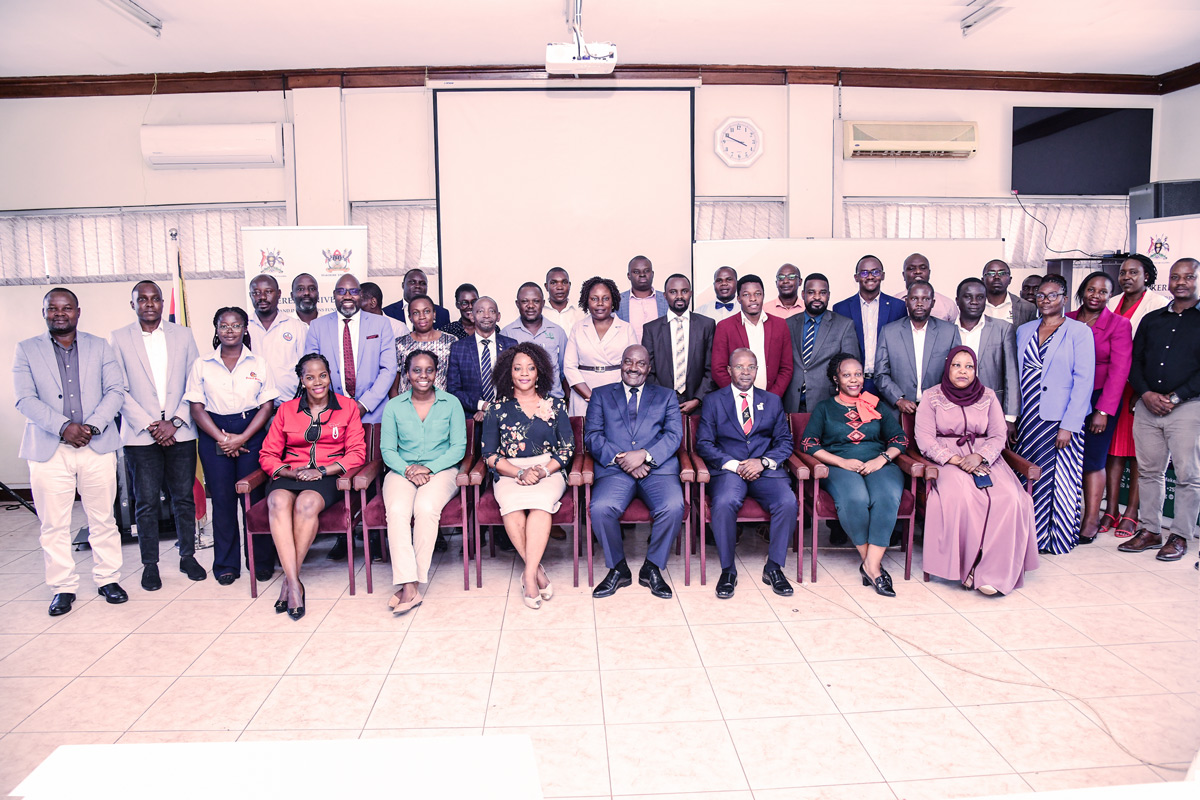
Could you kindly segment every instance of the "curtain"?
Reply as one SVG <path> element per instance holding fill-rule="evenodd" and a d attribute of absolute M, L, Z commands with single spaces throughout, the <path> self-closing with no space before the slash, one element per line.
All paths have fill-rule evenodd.
<path fill-rule="evenodd" d="M 437 274 L 438 261 L 436 205 L 432 200 L 410 203 L 382 204 L 351 204 L 351 224 L 368 226 L 368 271 L 370 275 L 402 275 L 412 268 L 420 268 L 431 274 Z"/>
<path fill-rule="evenodd" d="M 739 239 L 757 239 L 782 238 L 786 236 L 785 200 L 779 199 L 738 199 L 696 198 L 694 212 L 695 241 Z"/>

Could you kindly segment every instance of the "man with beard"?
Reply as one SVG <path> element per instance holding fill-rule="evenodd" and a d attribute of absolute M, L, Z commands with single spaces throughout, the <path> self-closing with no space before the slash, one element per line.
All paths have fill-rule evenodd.
<path fill-rule="evenodd" d="M 833 394 L 834 390 L 827 376 L 828 362 L 832 356 L 844 352 L 860 358 L 860 352 L 852 320 L 828 310 L 830 293 L 828 279 L 822 273 L 811 273 L 804 282 L 803 293 L 804 313 L 790 317 L 787 322 L 792 344 L 793 374 L 783 401 L 787 413 L 805 413 Z"/>
<path fill-rule="evenodd" d="M 961 343 L 971 348 L 976 353 L 976 376 L 981 383 L 995 392 L 1005 415 L 1010 440 L 1016 440 L 1016 419 L 1020 412 L 1020 389 L 1018 360 L 1016 354 L 1015 327 L 1000 318 L 988 318 L 985 312 L 987 305 L 985 283 L 977 278 L 966 278 L 957 287 L 957 303 L 959 310 L 957 325 Z"/>
<path fill-rule="evenodd" d="M 881 397 L 901 413 L 915 414 L 924 389 L 940 384 L 946 360 L 951 349 L 961 344 L 957 326 L 930 315 L 934 306 L 932 286 L 923 281 L 915 281 L 909 290 L 906 302 L 908 318 L 895 321 L 885 326 L 880 332 L 876 363 L 876 382 Z"/>
<path fill-rule="evenodd" d="M 296 363 L 305 352 L 304 348 L 308 325 L 299 319 L 279 310 L 281 291 L 276 279 L 270 275 L 260 274 L 250 282 L 250 300 L 254 311 L 249 320 L 249 330 L 252 352 L 266 360 L 280 396 L 276 400 L 276 406 L 295 397 L 299 380 L 295 371 Z M 316 307 L 314 294 L 313 305 L 314 312 Z"/>
<path fill-rule="evenodd" d="M 885 273 L 880 259 L 872 255 L 867 255 L 860 258 L 854 269 L 854 278 L 860 290 L 853 296 L 833 305 L 834 312 L 851 319 L 855 327 L 859 350 L 863 354 L 864 391 L 875 392 L 876 388 L 874 378 L 879 331 L 886 325 L 906 315 L 905 303 L 882 293 L 881 288 Z"/>
<path fill-rule="evenodd" d="M 711 376 L 711 355 L 716 322 L 708 317 L 690 312 L 691 296 L 691 285 L 689 280 L 681 274 L 673 274 L 665 282 L 665 293 L 669 309 L 666 315 L 646 324 L 642 337 L 642 344 L 650 354 L 650 381 L 675 392 L 683 415 L 690 415 L 699 408 L 703 397 L 715 388 Z"/>
<path fill-rule="evenodd" d="M 307 273 L 301 273 L 293 279 L 291 287 L 291 297 L 296 313 L 296 317 L 307 326 L 311 324 L 318 316 L 319 288 L 315 278 Z"/>

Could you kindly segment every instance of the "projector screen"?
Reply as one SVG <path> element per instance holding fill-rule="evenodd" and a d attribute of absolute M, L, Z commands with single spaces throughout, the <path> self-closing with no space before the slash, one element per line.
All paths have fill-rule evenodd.
<path fill-rule="evenodd" d="M 618 89 L 572 90 L 475 89 L 434 91 L 434 104 L 440 270 L 444 305 L 452 306 L 455 286 L 469 282 L 498 302 L 502 326 L 516 319 L 515 292 L 525 280 L 543 284 L 546 271 L 555 265 L 568 269 L 576 296 L 585 280 L 595 274 L 614 279 L 621 290 L 628 289 L 627 263 L 635 255 L 645 255 L 654 263 L 656 288 L 674 271 L 691 276 L 693 185 L 693 94 L 691 89 Z"/>

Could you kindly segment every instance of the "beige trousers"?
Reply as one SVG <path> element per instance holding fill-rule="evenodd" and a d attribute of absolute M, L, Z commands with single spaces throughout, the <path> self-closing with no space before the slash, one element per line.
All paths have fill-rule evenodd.
<path fill-rule="evenodd" d="M 117 484 L 115 453 L 97 453 L 89 447 L 77 448 L 65 443 L 59 445 L 53 456 L 46 462 L 29 462 L 31 491 L 40 521 L 40 543 L 44 552 L 46 583 L 57 593 L 77 593 L 80 581 L 72 551 L 71 519 L 75 492 L 79 493 L 88 520 L 89 538 L 93 560 L 93 579 L 97 588 L 118 581 L 122 564 L 121 537 L 113 515 Z"/>
<path fill-rule="evenodd" d="M 429 567 L 436 539 L 442 509 L 457 492 L 456 477 L 458 469 L 454 467 L 433 474 L 427 483 L 419 488 L 401 474 L 390 472 L 385 476 L 383 490 L 394 584 L 414 582 L 427 583 Z"/>

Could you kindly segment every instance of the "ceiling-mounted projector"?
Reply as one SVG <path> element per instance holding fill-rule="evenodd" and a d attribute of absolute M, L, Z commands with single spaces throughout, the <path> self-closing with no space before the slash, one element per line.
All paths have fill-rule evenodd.
<path fill-rule="evenodd" d="M 551 74 L 611 74 L 617 62 L 617 46 L 611 42 L 582 44 L 570 43 L 551 43 L 547 45 L 546 60 L 546 71 Z"/>

